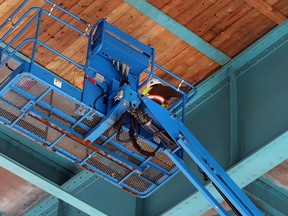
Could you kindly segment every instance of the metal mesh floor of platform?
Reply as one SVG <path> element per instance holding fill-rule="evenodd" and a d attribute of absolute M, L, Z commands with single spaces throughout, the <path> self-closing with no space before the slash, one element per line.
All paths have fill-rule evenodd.
<path fill-rule="evenodd" d="M 93 142 L 83 140 L 84 138 L 92 129 L 98 125 L 105 116 L 94 109 L 86 105 L 69 95 L 62 92 L 54 86 L 43 81 L 29 73 L 20 73 L 0 90 L 0 121 L 6 125 L 35 141 L 40 145 L 45 147 L 70 160 L 82 167 L 96 173 L 105 179 L 137 196 L 144 197 L 150 194 L 163 184 L 178 171 L 174 163 L 164 153 L 159 152 L 153 157 L 143 156 L 135 149 L 130 141 L 128 132 L 124 130 L 116 140 L 117 131 L 111 126 L 98 138 Z M 138 142 L 142 149 L 151 152 L 155 150 L 154 146 L 149 144 L 149 141 L 138 139 Z M 119 138 L 124 141 L 119 143 Z"/>

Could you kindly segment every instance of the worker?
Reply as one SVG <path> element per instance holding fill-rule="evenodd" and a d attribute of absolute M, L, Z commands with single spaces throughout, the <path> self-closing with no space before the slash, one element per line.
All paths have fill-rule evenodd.
<path fill-rule="evenodd" d="M 175 90 L 170 87 L 165 85 L 157 79 L 155 78 L 153 78 L 148 82 L 147 87 L 143 92 L 142 94 L 161 105 L 163 107 L 167 109 L 171 104 L 177 100 L 182 97 L 182 94 L 179 92 Z M 179 88 L 183 91 L 188 92 L 187 87 L 183 87 L 187 89 Z"/>

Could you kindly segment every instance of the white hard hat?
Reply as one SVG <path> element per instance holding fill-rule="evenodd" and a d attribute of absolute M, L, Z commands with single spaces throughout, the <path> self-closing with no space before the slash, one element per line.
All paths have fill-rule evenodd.
<path fill-rule="evenodd" d="M 149 81 L 147 85 L 147 88 L 149 88 L 153 86 L 158 84 L 162 84 L 158 79 L 154 78 L 153 78 L 150 80 Z"/>

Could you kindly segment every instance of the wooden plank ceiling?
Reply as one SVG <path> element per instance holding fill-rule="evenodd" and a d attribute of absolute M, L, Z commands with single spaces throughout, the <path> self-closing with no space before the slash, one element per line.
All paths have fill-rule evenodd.
<path fill-rule="evenodd" d="M 172 0 L 149 0 L 148 2 L 175 20 L 230 57 L 233 57 L 277 25 L 285 21 L 288 15 L 288 0 Z M 131 6 L 121 0 L 81 0 L 75 1 L 55 0 L 53 2 L 92 24 L 105 16 L 108 21 L 145 44 L 151 45 L 156 51 L 156 62 L 191 83 L 197 84 L 221 67 L 221 66 L 144 15 L 139 12 Z M 78 34 L 58 23 L 49 16 L 44 16 L 40 33 L 40 40 L 78 62 L 84 65 L 88 40 L 83 36 Z M 42 47 L 37 47 L 36 61 L 48 69 L 53 71 L 65 79 L 80 87 L 83 79 L 83 71 L 77 70 L 74 66 Z M 4 22 L 15 9 L 21 4 L 24 0 L 0 0 L 0 23 Z M 32 6 L 42 7 L 46 10 L 50 11 L 51 5 L 43 0 L 30 0 L 13 20 L 15 22 Z M 52 13 L 74 26 L 84 30 L 86 25 L 77 21 L 55 8 Z M 14 47 L 18 46 L 23 39 L 34 36 L 36 25 L 32 25 L 30 29 L 14 43 Z M 27 56 L 31 56 L 32 44 L 25 44 L 20 51 Z M 13 33 L 5 42 L 7 43 L 20 32 L 21 27 L 15 29 Z M 1 29 L 0 37 L 12 26 L 8 24 L 5 28 Z M 32 18 L 33 12 L 22 22 L 23 26 Z"/>

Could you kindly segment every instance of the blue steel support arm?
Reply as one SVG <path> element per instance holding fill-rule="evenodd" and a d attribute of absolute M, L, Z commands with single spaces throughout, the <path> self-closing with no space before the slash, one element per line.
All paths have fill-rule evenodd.
<path fill-rule="evenodd" d="M 176 154 L 171 154 L 171 152 L 167 149 L 163 151 L 171 158 L 171 159 L 177 166 L 181 171 L 189 180 L 205 197 L 212 205 L 214 209 L 216 209 L 219 214 L 220 212 L 220 215 L 228 215 L 225 210 L 212 195 L 201 183 L 194 175 L 191 171 L 188 170 L 183 160 L 179 158 Z"/>
<path fill-rule="evenodd" d="M 277 165 L 288 159 L 288 149 L 286 148 L 287 142 L 288 133 L 287 131 L 278 137 L 277 137 L 257 151 L 239 163 L 234 167 L 227 172 L 232 179 L 242 188 L 243 188 L 256 180 L 261 176 L 270 170 Z M 167 216 L 174 215 L 181 215 L 185 216 L 192 215 L 198 215 L 202 214 L 210 209 L 210 207 L 204 199 L 199 192 L 196 192 L 163 214 L 163 215 Z M 220 202 L 223 200 L 221 198 L 211 183 L 206 186 L 206 187 L 209 192 Z"/>
<path fill-rule="evenodd" d="M 99 137 L 112 125 L 117 121 L 119 116 L 120 116 L 128 109 L 129 105 L 128 101 L 127 101 L 124 99 L 123 99 L 111 110 L 110 111 L 102 121 L 93 129 L 85 136 L 85 140 L 89 140 L 92 142 L 96 140 Z"/>
<path fill-rule="evenodd" d="M 92 142 L 96 140 L 99 137 L 110 127 L 125 113 L 130 106 L 130 105 L 136 107 L 140 102 L 140 100 L 136 96 L 134 91 L 131 91 L 130 87 L 128 85 L 124 85 L 119 91 L 113 93 L 109 100 L 108 105 L 111 104 L 115 103 L 115 97 L 120 97 L 119 103 L 112 107 L 111 107 L 109 111 L 100 123 L 86 135 L 84 139 L 86 140 L 90 140 Z M 122 96 L 117 96 L 118 94 Z"/>
<path fill-rule="evenodd" d="M 218 164 L 203 147 L 195 137 L 188 131 L 184 125 L 180 123 L 179 128 L 180 126 L 180 132 L 184 136 L 178 140 L 178 143 L 184 150 L 197 164 L 203 171 L 213 183 L 224 195 L 236 208 L 242 215 L 262 215 L 260 211 L 256 207 L 247 197 L 244 193 Z"/>
<path fill-rule="evenodd" d="M 252 202 L 248 198 L 244 193 L 204 148 L 199 142 L 188 130 L 180 120 L 175 118 L 169 111 L 161 108 L 149 99 L 143 98 L 143 102 L 146 108 L 146 112 L 150 114 L 152 119 L 165 131 L 169 134 L 170 138 L 176 143 L 191 157 L 201 170 L 204 176 L 211 180 L 214 186 L 223 196 L 227 201 L 231 203 L 231 207 L 238 213 L 242 215 L 263 215 Z M 196 180 L 194 176 L 184 163 L 179 159 L 175 151 L 166 148 L 165 152 L 197 189 L 203 193 L 213 207 L 222 215 L 226 215 L 226 214 L 212 195 L 205 189 L 203 185 Z"/>

